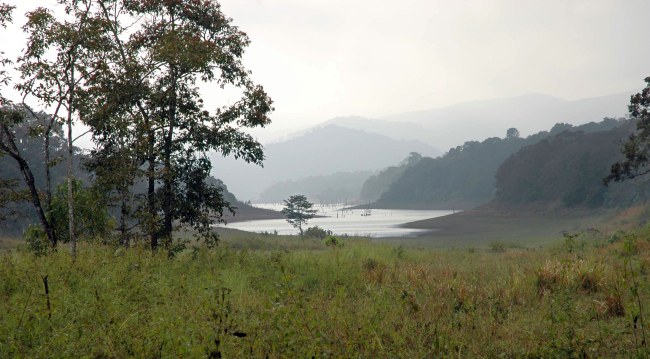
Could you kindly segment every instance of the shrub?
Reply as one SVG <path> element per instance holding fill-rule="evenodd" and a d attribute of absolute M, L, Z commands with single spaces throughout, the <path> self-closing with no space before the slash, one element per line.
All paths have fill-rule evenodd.
<path fill-rule="evenodd" d="M 562 278 L 562 267 L 560 263 L 555 262 L 547 261 L 545 265 L 537 271 L 537 280 L 536 282 L 538 290 L 538 295 L 543 296 L 549 292 L 550 292 L 552 288 L 561 282 Z"/>
<path fill-rule="evenodd" d="M 24 231 L 23 237 L 27 244 L 27 249 L 35 254 L 35 255 L 40 256 L 47 255 L 50 248 L 50 243 L 47 238 L 46 233 L 40 225 L 31 225 Z"/>
<path fill-rule="evenodd" d="M 305 232 L 304 234 L 308 237 L 323 239 L 333 234 L 331 230 L 327 230 L 322 228 L 318 226 L 312 226 L 314 227 L 309 227 Z"/>
<path fill-rule="evenodd" d="M 341 247 L 345 244 L 343 242 L 340 238 L 330 235 L 325 238 L 324 242 L 326 246 L 334 248 Z"/>
<path fill-rule="evenodd" d="M 498 253 L 505 252 L 506 248 L 506 244 L 504 242 L 498 241 L 494 241 L 489 244 L 491 250 Z"/>
<path fill-rule="evenodd" d="M 602 307 L 602 313 L 609 317 L 621 317 L 625 316 L 625 309 L 622 303 L 621 295 L 615 294 L 617 295 L 611 295 L 606 298 L 604 303 Z"/>

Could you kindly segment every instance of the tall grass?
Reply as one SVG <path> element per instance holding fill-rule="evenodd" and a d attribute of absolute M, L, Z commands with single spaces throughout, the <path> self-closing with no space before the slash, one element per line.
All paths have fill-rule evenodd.
<path fill-rule="evenodd" d="M 229 245 L 212 250 L 200 247 L 191 248 L 170 259 L 166 253 L 152 253 L 142 248 L 118 249 L 107 246 L 82 246 L 75 264 L 64 251 L 40 258 L 22 250 L 0 253 L 0 357 L 219 357 L 443 357 L 447 356 L 512 357 L 521 356 L 544 357 L 572 356 L 613 357 L 647 355 L 634 321 L 645 309 L 649 293 L 647 271 L 650 260 L 650 243 L 643 232 L 636 235 L 633 253 L 619 241 L 612 243 L 583 239 L 588 244 L 569 248 L 563 243 L 543 249 L 511 248 L 500 250 L 425 250 L 377 244 L 363 240 L 347 239 L 343 247 L 328 248 L 321 242 L 263 236 L 225 242 Z M 50 307 L 48 311 L 43 278 L 48 277 Z"/>

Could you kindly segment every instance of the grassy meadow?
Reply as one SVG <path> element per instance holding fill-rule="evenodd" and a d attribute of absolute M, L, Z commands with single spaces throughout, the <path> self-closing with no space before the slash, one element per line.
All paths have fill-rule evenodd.
<path fill-rule="evenodd" d="M 156 253 L 137 246 L 127 249 L 95 244 L 83 244 L 76 263 L 72 263 L 66 247 L 42 258 L 20 248 L 0 252 L 0 357 L 93 357 L 97 358 L 142 357 L 268 357 L 272 358 L 341 357 L 617 357 L 646 356 L 647 319 L 649 306 L 650 230 L 640 229 L 612 235 L 570 235 L 542 248 L 513 247 L 494 244 L 480 249 L 424 249 L 347 237 L 342 247 L 327 247 L 320 240 L 225 232 L 223 244 L 215 249 L 192 247 L 172 257 L 162 250 Z"/>

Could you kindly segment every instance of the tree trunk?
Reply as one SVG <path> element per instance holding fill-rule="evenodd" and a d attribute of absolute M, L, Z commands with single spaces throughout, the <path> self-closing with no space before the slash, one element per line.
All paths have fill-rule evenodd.
<path fill-rule="evenodd" d="M 120 234 L 120 241 L 123 246 L 129 247 L 130 243 L 128 231 L 127 226 L 126 219 L 128 215 L 128 190 L 121 189 L 121 205 L 120 224 L 119 228 Z"/>
<path fill-rule="evenodd" d="M 154 148 L 155 142 L 153 130 L 149 129 L 148 132 L 148 173 L 147 172 L 148 180 L 148 188 L 147 195 L 149 218 L 148 228 L 150 240 L 151 249 L 155 251 L 158 247 L 158 226 L 156 223 L 155 192 L 155 159 Z"/>
<path fill-rule="evenodd" d="M 75 89 L 74 74 L 74 64 L 71 68 L 70 92 L 69 99 L 69 104 L 67 120 L 67 141 L 68 145 L 67 158 L 67 183 L 68 221 L 70 245 L 70 249 L 73 261 L 73 263 L 76 259 L 77 251 L 77 239 L 75 233 L 74 210 L 73 183 L 73 149 L 72 126 L 72 116 L 74 108 L 73 105 Z"/>
<path fill-rule="evenodd" d="M 172 63 L 170 67 L 171 84 L 169 104 L 168 119 L 169 123 L 167 132 L 164 141 L 164 170 L 163 175 L 164 179 L 163 200 L 163 208 L 164 218 L 163 233 L 166 243 L 170 244 L 172 237 L 172 229 L 173 220 L 171 211 L 172 207 L 172 203 L 173 191 L 172 187 L 173 183 L 173 173 L 171 163 L 171 154 L 173 150 L 173 137 L 176 119 L 177 103 L 177 81 L 176 66 Z M 175 29 L 175 17 L 172 11 L 170 21 L 173 32 Z"/>
<path fill-rule="evenodd" d="M 171 164 L 171 155 L 173 148 L 173 137 L 176 115 L 176 84 L 175 71 L 172 66 L 172 86 L 169 113 L 169 126 L 164 141 L 164 168 L 163 175 L 164 179 L 163 200 L 163 206 L 164 220 L 163 233 L 166 243 L 171 243 L 172 227 L 173 220 L 171 210 L 172 209 L 173 185 L 173 172 Z"/>
<path fill-rule="evenodd" d="M 21 156 L 12 133 L 5 125 L 2 129 L 8 141 L 9 147 L 6 146 L 0 142 L 0 148 L 7 153 L 18 162 L 20 170 L 23 175 L 25 182 L 29 189 L 32 201 L 42 226 L 45 232 L 47 237 L 53 248 L 58 244 L 51 225 L 48 221 L 43 210 L 39 195 L 35 185 L 34 177 L 28 164 L 25 159 Z"/>

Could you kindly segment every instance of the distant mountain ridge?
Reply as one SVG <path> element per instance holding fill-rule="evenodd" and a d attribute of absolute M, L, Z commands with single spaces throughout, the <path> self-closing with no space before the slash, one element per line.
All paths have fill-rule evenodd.
<path fill-rule="evenodd" d="M 471 101 L 439 108 L 401 113 L 380 118 L 370 118 L 358 116 L 343 116 L 332 118 L 312 128 L 317 128 L 328 124 L 375 133 L 401 140 L 417 140 L 428 144 L 445 152 L 468 141 L 482 141 L 487 138 L 501 136 L 508 128 L 515 127 L 525 136 L 549 129 L 556 123 L 567 123 L 575 126 L 594 121 L 598 121 L 606 117 L 616 118 L 625 116 L 631 95 L 638 91 L 631 91 L 577 100 L 566 100 L 543 94 L 530 94 L 513 97 Z M 308 133 L 310 129 L 286 134 L 282 141 Z"/>
<path fill-rule="evenodd" d="M 368 171 L 358 171 L 356 172 L 338 172 L 328 175 L 311 176 L 295 180 L 282 181 L 274 184 L 267 188 L 259 195 L 258 200 L 265 203 L 276 203 L 281 202 L 291 196 L 298 193 L 307 196 L 309 200 L 315 203 L 348 203 L 358 199 L 363 185 L 374 172 Z"/>
<path fill-rule="evenodd" d="M 325 125 L 283 142 L 270 144 L 265 149 L 266 158 L 264 168 L 216 155 L 211 156 L 213 164 L 213 175 L 223 180 L 239 199 L 257 199 L 263 190 L 278 182 L 312 176 L 327 175 L 339 172 L 374 171 L 379 170 L 399 162 L 411 152 L 417 152 L 427 156 L 437 156 L 441 152 L 432 146 L 416 140 L 398 140 L 385 136 L 365 131 L 332 125 Z"/>
<path fill-rule="evenodd" d="M 626 115 L 630 96 L 637 91 L 629 91 L 616 94 L 570 101 L 542 94 L 531 94 L 508 98 L 475 101 L 429 110 L 398 114 L 382 119 L 388 121 L 423 125 L 433 130 L 430 143 L 442 149 L 447 149 L 471 140 L 480 140 L 501 135 L 509 128 L 516 127 L 524 135 L 528 135 L 551 128 L 555 123 L 567 123 L 573 125 L 578 125 L 608 117 L 617 118 Z"/>

